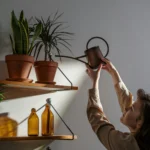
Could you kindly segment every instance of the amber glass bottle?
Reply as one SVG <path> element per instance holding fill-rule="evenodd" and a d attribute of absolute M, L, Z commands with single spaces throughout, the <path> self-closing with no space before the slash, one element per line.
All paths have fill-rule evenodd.
<path fill-rule="evenodd" d="M 41 118 L 42 124 L 41 123 L 42 131 L 42 135 L 44 136 L 53 135 L 54 133 L 54 116 L 50 108 L 49 104 L 46 104 L 45 109 L 42 114 Z"/>
<path fill-rule="evenodd" d="M 28 136 L 38 136 L 39 134 L 39 119 L 36 113 L 36 111 L 33 107 L 31 110 L 31 113 L 28 119 Z"/>

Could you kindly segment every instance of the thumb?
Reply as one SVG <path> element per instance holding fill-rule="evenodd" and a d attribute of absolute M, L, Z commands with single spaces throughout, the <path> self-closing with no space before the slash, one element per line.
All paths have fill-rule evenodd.
<path fill-rule="evenodd" d="M 102 62 L 98 67 L 98 71 L 100 71 L 101 70 L 103 65 L 102 66 Z"/>

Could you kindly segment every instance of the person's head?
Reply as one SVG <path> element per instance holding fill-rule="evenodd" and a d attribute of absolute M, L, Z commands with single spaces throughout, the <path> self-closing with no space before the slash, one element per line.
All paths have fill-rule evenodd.
<path fill-rule="evenodd" d="M 135 132 L 135 137 L 141 149 L 142 148 L 144 150 L 148 148 L 149 150 L 150 148 L 150 95 L 146 93 L 145 92 L 143 89 L 139 89 L 137 92 L 137 100 L 133 103 L 132 107 L 127 110 L 126 111 L 123 115 L 121 119 L 121 122 L 129 128 L 131 132 Z"/>

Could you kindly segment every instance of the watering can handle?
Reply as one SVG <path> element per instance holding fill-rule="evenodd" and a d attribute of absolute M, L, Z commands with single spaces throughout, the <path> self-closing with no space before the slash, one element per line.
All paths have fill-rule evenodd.
<path fill-rule="evenodd" d="M 88 47 L 90 42 L 94 39 L 99 39 L 105 42 L 105 43 L 107 47 L 107 51 L 104 57 L 108 57 L 107 56 L 109 52 L 109 46 L 106 40 L 101 37 L 96 37 L 98 36 L 95 37 L 91 37 L 93 38 L 89 39 L 86 45 L 86 49 L 89 49 L 89 47 Z"/>

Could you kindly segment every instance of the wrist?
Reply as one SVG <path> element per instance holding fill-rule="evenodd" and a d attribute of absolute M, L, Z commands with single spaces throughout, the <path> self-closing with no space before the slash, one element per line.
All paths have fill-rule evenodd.
<path fill-rule="evenodd" d="M 98 88 L 99 86 L 99 82 L 98 81 L 100 80 L 94 80 L 93 83 L 93 88 Z"/>

